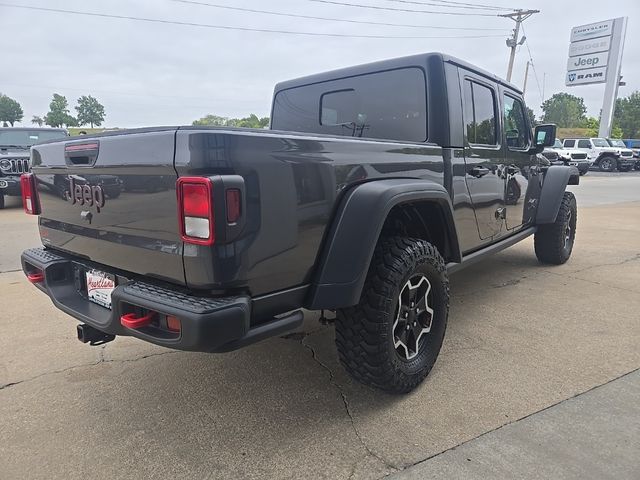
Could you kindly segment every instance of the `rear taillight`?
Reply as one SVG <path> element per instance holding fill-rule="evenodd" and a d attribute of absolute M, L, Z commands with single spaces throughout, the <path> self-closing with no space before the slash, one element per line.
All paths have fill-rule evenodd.
<path fill-rule="evenodd" d="M 213 185 L 209 178 L 199 177 L 183 177 L 178 179 L 177 184 L 177 188 L 180 228 L 183 241 L 187 243 L 203 245 L 213 245 L 215 238 L 213 208 Z"/>
<path fill-rule="evenodd" d="M 21 175 L 20 181 L 23 206 L 26 213 L 32 215 L 38 215 L 41 213 L 39 200 L 38 196 L 35 176 L 31 173 L 26 173 Z"/>

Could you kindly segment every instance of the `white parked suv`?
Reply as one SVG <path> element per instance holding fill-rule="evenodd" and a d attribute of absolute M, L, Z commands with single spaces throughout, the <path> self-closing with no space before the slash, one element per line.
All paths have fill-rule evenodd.
<path fill-rule="evenodd" d="M 636 165 L 636 160 L 634 152 L 632 149 L 627 147 L 623 140 L 607 138 L 606 139 L 610 146 L 617 148 L 620 150 L 622 160 L 631 162 L 629 167 L 623 171 L 632 170 Z"/>
<path fill-rule="evenodd" d="M 627 171 L 633 168 L 634 165 L 633 152 L 625 147 L 612 146 L 605 138 L 588 138 L 586 139 L 564 139 L 563 143 L 563 147 L 579 150 L 586 153 L 589 160 L 602 171 L 613 171 L 617 168 L 620 171 Z"/>
<path fill-rule="evenodd" d="M 556 139 L 555 143 L 552 147 L 544 148 L 543 155 L 554 164 L 557 163 L 574 166 L 578 169 L 580 175 L 585 175 L 588 171 L 593 163 L 593 161 L 588 158 L 588 154 L 585 151 L 573 148 L 565 148 L 560 140 Z"/>

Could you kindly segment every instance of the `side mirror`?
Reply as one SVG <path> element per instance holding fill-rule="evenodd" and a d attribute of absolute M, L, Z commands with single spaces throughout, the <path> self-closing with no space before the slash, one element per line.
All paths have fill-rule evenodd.
<path fill-rule="evenodd" d="M 555 124 L 543 124 L 535 127 L 534 134 L 534 146 L 531 153 L 541 153 L 545 147 L 553 146 L 555 142 L 556 138 L 556 130 L 557 128 Z"/>

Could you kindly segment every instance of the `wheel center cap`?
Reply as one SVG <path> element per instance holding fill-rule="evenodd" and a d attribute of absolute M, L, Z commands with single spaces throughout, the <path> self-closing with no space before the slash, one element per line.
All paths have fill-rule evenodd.
<path fill-rule="evenodd" d="M 398 299 L 397 314 L 393 328 L 393 339 L 396 350 L 401 356 L 408 360 L 414 358 L 419 352 L 421 338 L 430 331 L 433 314 L 433 310 L 430 306 L 428 297 L 431 290 L 431 284 L 424 275 L 416 275 L 407 281 L 401 290 Z M 420 321 L 424 317 L 424 321 Z"/>

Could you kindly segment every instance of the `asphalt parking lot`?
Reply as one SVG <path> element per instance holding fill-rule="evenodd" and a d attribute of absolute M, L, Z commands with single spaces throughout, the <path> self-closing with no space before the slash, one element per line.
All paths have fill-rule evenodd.
<path fill-rule="evenodd" d="M 608 469 L 612 478 L 640 478 L 640 467 L 629 459 L 640 456 L 640 378 L 636 372 L 640 367 L 640 172 L 610 175 L 591 172 L 574 188 L 579 204 L 578 232 L 573 257 L 567 264 L 556 268 L 537 264 L 531 238 L 452 277 L 452 301 L 449 326 L 440 358 L 426 382 L 409 396 L 390 396 L 352 382 L 337 363 L 332 326 L 321 326 L 310 312 L 302 330 L 224 355 L 175 352 L 126 338 L 93 349 L 75 340 L 75 321 L 53 307 L 47 297 L 28 284 L 19 268 L 20 251 L 39 244 L 35 219 L 24 215 L 16 200 L 0 213 L 0 295 L 2 307 L 0 352 L 0 478 L 332 478 L 375 479 L 391 474 L 412 478 L 524 478 L 548 472 L 556 478 L 603 478 L 600 472 L 580 462 L 580 456 L 566 445 L 567 455 L 544 455 L 544 442 L 571 443 L 579 437 L 595 463 L 607 462 L 623 470 Z M 548 470 L 536 470 L 535 454 Z M 556 427 L 569 420 L 574 430 Z M 576 417 L 595 408 L 599 414 Z"/>

